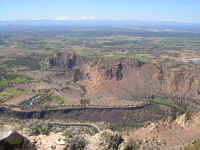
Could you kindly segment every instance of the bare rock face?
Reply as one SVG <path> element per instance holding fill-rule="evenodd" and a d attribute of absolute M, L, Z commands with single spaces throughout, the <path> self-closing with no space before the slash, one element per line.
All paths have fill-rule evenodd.
<path fill-rule="evenodd" d="M 118 81 L 123 79 L 123 74 L 122 70 L 123 72 L 123 67 L 121 62 L 117 64 L 110 68 L 105 70 L 105 78 L 108 80 L 112 80 L 110 79 L 116 78 L 117 82 Z"/>
<path fill-rule="evenodd" d="M 107 96 L 109 94 L 122 97 L 128 97 L 132 96 L 145 97 L 152 96 L 152 95 L 164 97 L 174 97 L 184 99 L 200 99 L 200 87 L 198 86 L 200 83 L 200 70 L 191 69 L 190 67 L 184 69 L 180 67 L 169 67 L 168 64 L 162 64 L 146 63 L 133 59 L 124 58 L 120 60 L 116 60 L 105 58 L 90 58 L 78 56 L 76 54 L 62 53 L 58 53 L 54 56 L 50 57 L 45 60 L 46 65 L 48 69 L 56 69 L 64 71 L 67 73 L 72 72 L 71 76 L 72 75 L 75 82 L 78 82 L 86 87 L 88 92 L 97 95 L 103 95 Z"/>
<path fill-rule="evenodd" d="M 77 57 L 75 53 L 72 54 L 68 53 L 64 53 L 60 52 L 58 53 L 54 56 L 47 58 L 45 61 L 48 69 L 55 67 L 59 68 L 68 69 L 72 69 L 76 64 L 78 60 L 77 61 Z"/>
<path fill-rule="evenodd" d="M 178 126 L 179 124 L 179 126 L 184 128 L 187 120 L 187 118 L 186 114 L 182 114 L 184 115 L 179 116 L 175 121 Z"/>
<path fill-rule="evenodd" d="M 12 129 L 8 127 L 2 126 L 0 128 L 0 150 L 36 150 L 36 147 L 27 139 Z"/>

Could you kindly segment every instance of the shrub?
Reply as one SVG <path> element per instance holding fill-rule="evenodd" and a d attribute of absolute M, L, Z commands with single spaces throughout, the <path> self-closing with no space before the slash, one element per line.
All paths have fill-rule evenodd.
<path fill-rule="evenodd" d="M 135 141 L 131 140 L 129 140 L 124 149 L 125 150 L 138 150 L 139 149 L 139 145 L 137 145 Z"/>
<path fill-rule="evenodd" d="M 68 129 L 64 129 L 63 133 L 63 137 L 64 136 L 67 138 L 72 138 L 74 133 L 72 128 L 66 128 Z"/>
<path fill-rule="evenodd" d="M 84 137 L 76 137 L 72 138 L 69 140 L 67 146 L 63 149 L 66 150 L 83 150 L 85 148 L 86 144 L 86 139 L 85 141 Z"/>
<path fill-rule="evenodd" d="M 42 134 L 44 135 L 48 135 L 52 129 L 53 126 L 51 125 L 49 121 L 33 120 L 35 121 L 33 121 L 27 125 L 28 131 L 30 136 L 34 135 L 38 135 Z"/>
<path fill-rule="evenodd" d="M 83 106 L 89 105 L 90 103 L 90 99 L 85 97 L 80 99 L 80 104 Z"/>
<path fill-rule="evenodd" d="M 107 144 L 106 149 L 113 150 L 118 150 L 120 145 L 124 140 L 123 139 L 120 135 L 116 134 L 114 135 L 112 135 L 108 137 L 107 141 L 108 145 Z"/>
<path fill-rule="evenodd" d="M 85 87 L 84 86 L 80 86 L 80 93 L 82 96 L 86 95 L 87 91 Z"/>

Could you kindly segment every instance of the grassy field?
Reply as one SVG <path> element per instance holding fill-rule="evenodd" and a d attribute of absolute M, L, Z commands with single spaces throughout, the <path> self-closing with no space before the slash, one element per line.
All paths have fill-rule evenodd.
<path fill-rule="evenodd" d="M 79 36 L 74 33 L 70 36 L 66 33 L 55 35 L 49 35 L 47 36 L 43 33 L 38 33 L 39 36 L 36 39 L 34 34 L 29 33 L 18 37 L 16 36 L 11 36 L 4 40 L 4 47 L 0 47 L 0 56 L 6 56 L 8 57 L 3 59 L 6 60 L 8 65 L 26 65 L 30 67 L 32 65 L 31 69 L 35 68 L 38 69 L 39 67 L 36 62 L 42 60 L 35 57 L 30 57 L 28 58 L 32 63 L 27 63 L 26 59 L 19 55 L 24 54 L 29 55 L 33 53 L 39 54 L 39 56 L 46 56 L 51 55 L 59 51 L 73 51 L 83 56 L 108 57 L 112 57 L 118 59 L 124 57 L 136 58 L 147 61 L 154 59 L 162 61 L 171 60 L 179 60 L 178 58 L 185 56 L 189 57 L 196 56 L 196 57 L 200 56 L 200 37 L 194 37 L 188 38 L 187 36 L 183 37 L 174 37 L 142 36 L 137 36 L 119 35 L 112 35 L 108 36 L 92 35 L 83 35 Z M 16 58 L 7 60 L 10 56 L 14 56 L 15 54 Z M 17 60 L 17 56 L 22 58 L 18 59 Z"/>
<path fill-rule="evenodd" d="M 6 88 L 3 90 L 4 91 L 0 93 L 0 101 L 2 102 L 8 100 L 6 99 L 10 99 L 17 96 L 25 94 L 25 92 L 19 89 L 15 88 Z"/>
<path fill-rule="evenodd" d="M 6 78 L 8 79 L 5 78 L 1 79 L 0 82 L 0 86 L 4 86 L 5 87 L 9 85 L 20 84 L 24 84 L 34 82 L 39 82 L 39 80 L 37 80 L 30 78 L 22 76 L 16 76 L 18 75 L 14 76 L 12 77 L 14 78 Z"/>
<path fill-rule="evenodd" d="M 180 106 L 173 103 L 171 103 L 167 100 L 159 98 L 155 98 L 155 99 L 150 100 L 154 103 L 167 106 L 175 109 L 181 112 L 184 112 L 185 111 L 183 107 Z"/>
<path fill-rule="evenodd" d="M 57 95 L 52 94 L 52 96 L 51 94 L 48 98 L 48 101 L 52 103 L 65 104 L 66 100 L 65 102 L 65 99 Z"/>
<path fill-rule="evenodd" d="M 179 116 L 186 112 L 185 108 L 183 106 L 179 105 L 176 104 L 166 99 L 159 98 L 155 98 L 151 100 L 151 102 L 157 104 L 165 106 L 172 108 L 172 112 L 171 116 L 174 120 L 175 119 Z"/>

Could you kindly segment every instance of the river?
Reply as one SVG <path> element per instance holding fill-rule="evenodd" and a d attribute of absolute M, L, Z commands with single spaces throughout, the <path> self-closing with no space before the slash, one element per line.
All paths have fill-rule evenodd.
<path fill-rule="evenodd" d="M 200 60 L 192 60 L 192 63 L 196 64 L 200 64 Z"/>
<path fill-rule="evenodd" d="M 0 45 L 0 48 L 6 47 L 4 45 Z"/>

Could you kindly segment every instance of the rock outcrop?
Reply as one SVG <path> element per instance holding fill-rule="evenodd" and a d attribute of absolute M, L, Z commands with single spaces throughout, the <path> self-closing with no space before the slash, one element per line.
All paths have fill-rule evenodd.
<path fill-rule="evenodd" d="M 36 148 L 29 140 L 12 129 L 8 127 L 2 126 L 0 126 L 0 150 L 36 150 Z"/>

